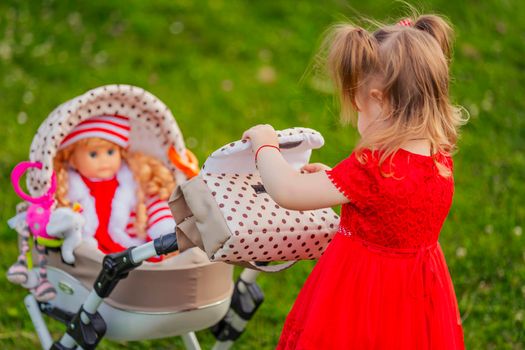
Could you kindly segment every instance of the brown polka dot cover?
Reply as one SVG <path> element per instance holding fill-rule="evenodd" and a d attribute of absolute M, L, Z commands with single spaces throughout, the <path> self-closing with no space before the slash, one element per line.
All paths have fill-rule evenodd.
<path fill-rule="evenodd" d="M 308 211 L 295 211 L 280 207 L 266 192 L 256 169 L 250 145 L 243 141 L 237 141 L 223 147 L 212 154 L 204 164 L 201 173 L 181 188 L 189 208 L 196 218 L 196 224 L 200 232 L 204 248 L 212 261 L 223 261 L 236 263 L 254 261 L 285 261 L 320 258 L 338 228 L 339 218 L 331 208 Z M 312 149 L 321 147 L 324 141 L 319 133 L 311 129 L 295 128 L 278 132 L 281 149 L 285 158 L 297 169 L 307 163 Z M 212 225 L 210 220 L 218 220 Z"/>

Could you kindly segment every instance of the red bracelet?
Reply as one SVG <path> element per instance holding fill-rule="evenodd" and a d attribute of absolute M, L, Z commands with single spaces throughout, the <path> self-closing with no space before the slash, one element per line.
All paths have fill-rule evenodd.
<path fill-rule="evenodd" d="M 257 160 L 258 154 L 263 148 L 268 147 L 277 149 L 280 153 L 280 148 L 278 146 L 267 144 L 263 144 L 265 145 L 260 146 L 255 153 L 255 161 L 257 164 Z"/>

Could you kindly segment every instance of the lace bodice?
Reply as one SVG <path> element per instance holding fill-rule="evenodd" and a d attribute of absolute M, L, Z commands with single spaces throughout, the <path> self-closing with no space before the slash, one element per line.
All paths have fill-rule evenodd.
<path fill-rule="evenodd" d="M 386 178 L 379 169 L 379 153 L 367 150 L 363 152 L 368 161 L 362 165 L 353 153 L 327 173 L 332 182 L 350 201 L 342 206 L 341 214 L 340 233 L 355 235 L 368 242 L 382 246 L 400 248 L 417 248 L 430 245 L 436 242 L 451 205 L 454 187 L 452 177 L 446 178 L 440 175 L 435 162 L 443 164 L 452 170 L 453 164 L 449 156 L 439 154 L 432 157 L 416 154 L 400 149 L 391 159 L 387 159 L 380 167 L 384 174 L 394 173 Z"/>

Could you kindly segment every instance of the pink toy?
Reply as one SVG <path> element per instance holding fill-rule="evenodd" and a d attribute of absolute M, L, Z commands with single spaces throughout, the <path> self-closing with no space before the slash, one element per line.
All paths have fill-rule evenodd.
<path fill-rule="evenodd" d="M 36 238 L 41 237 L 45 239 L 55 239 L 46 233 L 46 227 L 48 223 L 54 201 L 54 196 L 56 189 L 56 177 L 54 173 L 52 174 L 51 185 L 48 191 L 43 195 L 39 197 L 32 197 L 26 194 L 21 188 L 19 184 L 19 181 L 23 174 L 30 168 L 42 169 L 42 163 L 38 162 L 33 162 L 25 161 L 18 164 L 13 170 L 11 174 L 11 181 L 15 191 L 19 197 L 31 203 L 27 211 L 26 221 L 31 232 Z"/>
<path fill-rule="evenodd" d="M 39 197 L 32 197 L 26 194 L 19 185 L 19 181 L 23 174 L 30 168 L 42 169 L 42 163 L 25 161 L 18 164 L 13 170 L 11 174 L 11 180 L 15 191 L 20 198 L 30 203 L 23 220 L 18 220 L 14 228 L 16 229 L 21 238 L 20 246 L 21 248 L 17 262 L 10 267 L 7 273 L 7 279 L 13 283 L 20 284 L 32 290 L 37 300 L 42 301 L 48 301 L 52 299 L 56 296 L 56 291 L 53 286 L 48 280 L 46 267 L 47 263 L 44 244 L 48 246 L 60 246 L 63 241 L 47 235 L 46 228 L 49 221 L 54 201 L 54 196 L 56 189 L 56 178 L 54 172 L 52 175 L 50 188 L 45 194 Z M 27 260 L 30 253 L 29 240 L 31 235 L 33 235 L 38 258 L 39 273 L 37 278 L 32 277 L 29 273 Z"/>

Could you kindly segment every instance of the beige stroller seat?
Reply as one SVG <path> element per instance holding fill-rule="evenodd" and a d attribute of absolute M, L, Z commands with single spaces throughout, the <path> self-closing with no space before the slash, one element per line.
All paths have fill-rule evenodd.
<path fill-rule="evenodd" d="M 233 266 L 225 264 L 210 263 L 205 253 L 196 247 L 159 263 L 145 263 L 136 269 L 120 282 L 99 310 L 107 325 L 106 338 L 116 340 L 137 340 L 161 338 L 180 335 L 210 327 L 218 322 L 227 312 L 233 290 L 232 274 Z M 49 303 L 66 311 L 74 313 L 86 299 L 100 271 L 104 254 L 83 243 L 75 251 L 76 262 L 74 266 L 63 263 L 59 251 L 50 251 L 48 258 L 48 278 L 57 290 L 57 297 Z"/>
<path fill-rule="evenodd" d="M 102 301 L 98 310 L 106 324 L 107 329 L 104 336 L 110 339 L 133 340 L 159 338 L 186 334 L 212 326 L 221 320 L 228 311 L 233 290 L 233 267 L 222 263 L 211 263 L 204 252 L 194 248 L 158 263 L 144 263 L 133 271 L 117 285 L 109 297 Z M 130 139 L 130 150 L 143 152 L 162 161 L 174 175 L 176 182 L 181 183 L 188 179 L 187 154 L 182 135 L 176 122 L 167 106 L 150 93 L 140 88 L 127 85 L 108 85 L 91 90 L 57 107 L 41 125 L 31 144 L 30 161 L 42 163 L 42 170 L 33 169 L 28 172 L 27 186 L 31 195 L 35 197 L 42 195 L 49 187 L 53 168 L 53 159 L 61 142 L 78 123 L 97 115 L 124 115 L 129 117 L 131 126 Z M 44 349 L 55 348 L 42 316 L 41 311 L 70 325 L 71 318 L 91 295 L 94 283 L 101 269 L 104 254 L 95 247 L 83 243 L 74 250 L 75 262 L 72 266 L 64 263 L 59 251 L 49 249 L 47 253 L 48 279 L 57 291 L 56 297 L 47 303 L 37 303 L 32 295 L 26 296 L 26 304 Z M 187 347 L 198 349 L 198 344 L 186 335 L 185 342 Z M 175 154 L 180 163 L 177 167 L 168 153 Z M 32 273 L 38 276 L 38 268 L 33 268 Z M 32 288 L 29 281 L 26 288 Z"/>

